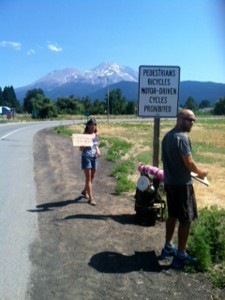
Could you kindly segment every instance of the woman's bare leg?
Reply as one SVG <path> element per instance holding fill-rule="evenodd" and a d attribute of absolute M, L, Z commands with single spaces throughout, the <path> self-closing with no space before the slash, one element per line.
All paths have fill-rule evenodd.
<path fill-rule="evenodd" d="M 96 204 L 93 199 L 92 184 L 93 178 L 94 180 L 95 170 L 93 169 L 86 169 L 88 170 L 84 170 L 85 176 L 85 191 L 87 192 L 89 199 L 89 203 L 94 205 Z"/>

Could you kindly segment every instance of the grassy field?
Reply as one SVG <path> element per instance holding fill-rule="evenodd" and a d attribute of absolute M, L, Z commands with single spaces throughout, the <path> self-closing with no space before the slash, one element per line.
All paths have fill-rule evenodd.
<path fill-rule="evenodd" d="M 191 228 L 188 244 L 188 248 L 191 255 L 197 258 L 197 264 L 184 270 L 191 272 L 206 272 L 213 285 L 219 288 L 225 288 L 225 250 L 224 227 L 225 205 L 224 175 L 225 169 L 225 119 L 214 118 L 208 119 L 201 119 L 198 120 L 189 134 L 192 144 L 192 152 L 194 160 L 203 168 L 208 170 L 208 179 L 210 183 L 208 187 L 195 180 L 194 185 L 196 193 L 199 211 L 199 219 L 195 222 Z M 124 193 L 129 194 L 134 202 L 134 197 L 136 186 L 136 182 L 140 175 L 137 169 L 139 164 L 147 164 L 152 165 L 153 157 L 153 136 L 154 120 L 128 120 L 119 123 L 115 122 L 105 123 L 97 118 L 98 122 L 98 130 L 101 149 L 105 159 L 115 162 L 115 167 L 110 171 L 112 176 L 117 177 L 117 184 L 115 192 L 119 194 Z M 160 119 L 160 145 L 163 135 L 175 125 L 175 120 L 164 120 Z M 61 133 L 69 135 L 73 133 L 82 133 L 84 128 L 84 124 L 71 126 L 70 128 L 61 128 Z M 159 168 L 163 167 L 159 158 Z"/>
<path fill-rule="evenodd" d="M 194 126 L 190 134 L 191 141 L 194 160 L 200 164 L 200 166 L 209 171 L 208 178 L 211 186 L 208 187 L 196 181 L 194 183 L 199 209 L 207 206 L 218 205 L 218 207 L 225 208 L 225 191 L 224 187 L 225 161 L 225 120 L 217 119 L 199 119 Z M 137 170 L 137 166 L 142 163 L 151 165 L 153 160 L 153 120 L 145 120 L 142 122 L 137 121 L 129 122 L 112 123 L 98 122 L 98 129 L 100 144 L 103 154 L 108 155 L 107 149 L 112 149 L 111 152 L 117 155 L 114 159 L 108 159 L 116 162 L 114 164 L 126 167 L 128 175 L 126 177 L 131 183 L 127 189 L 133 194 L 133 189 L 139 176 L 139 172 Z M 164 120 L 160 119 L 160 142 L 165 133 L 175 125 L 175 120 Z M 74 133 L 83 133 L 84 125 L 73 125 L 71 128 Z M 160 159 L 159 160 L 159 167 L 162 167 Z M 126 181 L 122 184 L 126 185 Z M 161 155 L 159 152 L 159 159 Z"/>

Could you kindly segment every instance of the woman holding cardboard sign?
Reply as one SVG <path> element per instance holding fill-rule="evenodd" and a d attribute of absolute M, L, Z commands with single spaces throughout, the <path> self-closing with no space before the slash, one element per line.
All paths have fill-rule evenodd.
<path fill-rule="evenodd" d="M 96 204 L 93 197 L 92 188 L 92 182 L 94 178 L 97 167 L 97 163 L 98 163 L 97 159 L 100 155 L 100 151 L 98 145 L 97 127 L 97 123 L 95 119 L 90 119 L 86 124 L 85 131 L 84 129 L 84 134 L 88 134 L 93 136 L 92 141 L 90 146 L 81 146 L 80 149 L 82 151 L 81 162 L 81 167 L 84 171 L 85 177 L 85 183 L 83 191 L 80 193 L 84 196 L 89 199 L 88 202 L 91 205 L 95 206 Z"/>

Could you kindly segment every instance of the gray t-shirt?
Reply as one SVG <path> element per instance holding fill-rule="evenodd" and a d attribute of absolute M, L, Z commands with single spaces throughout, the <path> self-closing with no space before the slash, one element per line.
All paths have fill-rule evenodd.
<path fill-rule="evenodd" d="M 182 158 L 182 156 L 191 155 L 191 146 L 190 141 L 187 135 L 179 129 L 174 128 L 168 132 L 164 137 L 162 141 L 162 157 L 164 173 L 164 183 L 174 185 L 187 185 L 192 184 L 192 180 L 190 175 L 190 171 L 186 167 Z"/>

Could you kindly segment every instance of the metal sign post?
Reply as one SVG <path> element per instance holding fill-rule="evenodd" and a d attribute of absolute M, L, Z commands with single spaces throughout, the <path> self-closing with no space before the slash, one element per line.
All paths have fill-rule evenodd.
<path fill-rule="evenodd" d="M 159 153 L 160 145 L 159 141 L 160 131 L 160 118 L 154 118 L 154 125 L 153 142 L 153 166 L 159 167 Z"/>
<path fill-rule="evenodd" d="M 138 115 L 141 117 L 154 117 L 154 128 L 153 151 L 153 165 L 158 167 L 159 144 L 160 128 L 160 118 L 162 117 L 167 118 L 176 117 L 178 108 L 179 89 L 180 75 L 180 67 L 176 66 L 143 66 L 145 65 L 139 67 L 139 88 L 138 97 L 139 101 L 138 106 Z"/>

